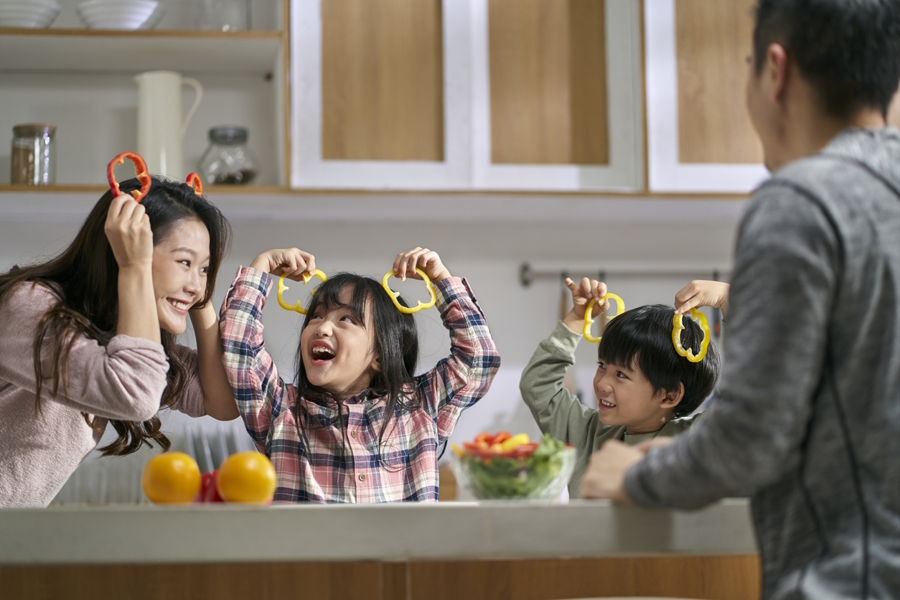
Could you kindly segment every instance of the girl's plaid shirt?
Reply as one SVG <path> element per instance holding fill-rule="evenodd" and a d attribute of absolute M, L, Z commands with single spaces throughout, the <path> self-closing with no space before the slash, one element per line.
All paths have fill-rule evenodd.
<path fill-rule="evenodd" d="M 361 502 L 436 501 L 438 497 L 437 447 L 452 433 L 460 413 L 484 396 L 501 362 L 483 315 L 466 281 L 453 276 L 436 284 L 437 303 L 444 325 L 451 334 L 451 354 L 428 372 L 415 378 L 421 391 L 419 407 L 409 410 L 398 408 L 385 431 L 379 457 L 378 438 L 383 421 L 386 398 L 374 395 L 370 390 L 339 403 L 330 398 L 298 398 L 295 385 L 284 383 L 264 345 L 261 313 L 274 278 L 262 271 L 243 267 L 228 292 L 220 314 L 220 327 L 225 353 L 225 368 L 245 424 L 260 449 L 271 459 L 278 475 L 275 502 Z M 297 406 L 306 429 L 308 448 L 302 443 Z"/>

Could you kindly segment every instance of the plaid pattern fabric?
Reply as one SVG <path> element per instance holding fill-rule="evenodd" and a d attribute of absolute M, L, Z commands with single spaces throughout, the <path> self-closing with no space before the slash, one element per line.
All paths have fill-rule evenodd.
<path fill-rule="evenodd" d="M 339 403 L 330 398 L 298 398 L 296 387 L 283 381 L 264 345 L 261 313 L 273 280 L 267 273 L 244 266 L 227 293 L 219 318 L 228 377 L 247 429 L 261 450 L 271 459 L 278 476 L 275 502 L 363 502 L 436 501 L 438 497 L 437 446 L 452 433 L 460 413 L 484 396 L 501 362 L 483 316 L 465 280 L 453 277 L 436 284 L 437 306 L 451 337 L 451 354 L 428 372 L 415 378 L 420 390 L 418 407 L 410 409 L 398 407 L 384 434 L 380 449 L 378 439 L 385 415 L 386 398 L 367 391 Z M 303 444 L 300 420 L 309 446 Z"/>

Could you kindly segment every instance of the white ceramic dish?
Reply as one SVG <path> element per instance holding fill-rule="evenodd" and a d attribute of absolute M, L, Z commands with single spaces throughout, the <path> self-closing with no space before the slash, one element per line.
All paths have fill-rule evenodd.
<path fill-rule="evenodd" d="M 0 2 L 0 27 L 39 28 L 46 28 L 53 22 L 60 12 L 60 7 L 57 3 L 44 1 L 38 2 Z"/>
<path fill-rule="evenodd" d="M 138 29 L 148 21 L 160 5 L 156 0 L 90 0 L 79 5 L 76 10 L 79 16 L 88 28 L 95 29 L 107 29 L 130 30 Z"/>

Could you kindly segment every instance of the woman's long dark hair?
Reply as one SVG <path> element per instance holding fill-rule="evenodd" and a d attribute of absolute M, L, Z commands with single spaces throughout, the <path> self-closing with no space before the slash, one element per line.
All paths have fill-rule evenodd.
<path fill-rule="evenodd" d="M 419 354 L 417 329 L 414 316 L 399 312 L 378 280 L 349 273 L 339 273 L 320 285 L 312 297 L 302 328 L 306 328 L 318 308 L 329 309 L 348 306 L 354 317 L 360 322 L 373 327 L 375 346 L 380 368 L 375 374 L 369 386 L 373 394 L 387 397 L 381 429 L 378 439 L 379 457 L 384 434 L 391 419 L 397 414 L 416 408 L 420 403 L 420 387 L 414 375 Z M 297 351 L 297 367 L 296 385 L 299 398 L 332 397 L 328 392 L 311 384 L 307 377 L 302 357 L 302 340 Z M 298 402 L 297 420 L 300 425 L 304 442 L 309 449 L 304 423 L 309 423 L 308 415 L 300 413 L 302 403 Z M 352 295 L 348 305 L 343 304 L 340 300 L 341 292 L 346 288 L 352 289 Z M 371 310 L 371 322 L 367 317 L 367 310 Z M 401 296 L 398 301 L 407 307 Z"/>
<path fill-rule="evenodd" d="M 60 255 L 45 262 L 23 267 L 15 266 L 8 272 L 0 275 L 0 302 L 20 282 L 39 282 L 52 289 L 60 300 L 39 321 L 33 347 L 36 388 L 36 412 L 40 414 L 41 394 L 45 381 L 52 383 L 52 393 L 57 394 L 61 383 L 65 391 L 68 356 L 79 335 L 84 335 L 106 346 L 115 333 L 118 320 L 118 266 L 104 230 L 107 215 L 113 196 L 108 190 L 96 204 L 70 245 Z M 149 218 L 155 245 L 167 237 L 175 225 L 186 219 L 198 219 L 207 227 L 210 240 L 210 258 L 206 289 L 197 307 L 204 306 L 211 299 L 217 273 L 229 241 L 230 227 L 218 208 L 195 194 L 190 186 L 154 177 L 149 191 L 142 204 Z M 111 420 L 119 438 L 100 450 L 105 455 L 125 455 L 136 451 L 145 443 L 156 441 L 165 451 L 172 445 L 160 429 L 160 419 L 155 416 L 144 422 Z M 170 365 L 160 406 L 170 406 L 183 391 L 187 376 L 185 363 L 175 351 L 175 335 L 161 329 L 161 341 Z M 47 338 L 52 345 L 50 359 L 51 373 L 43 373 L 40 353 Z M 123 194 L 140 188 L 140 181 L 130 179 L 119 184 Z M 89 415 L 83 412 L 87 424 L 94 427 Z"/>

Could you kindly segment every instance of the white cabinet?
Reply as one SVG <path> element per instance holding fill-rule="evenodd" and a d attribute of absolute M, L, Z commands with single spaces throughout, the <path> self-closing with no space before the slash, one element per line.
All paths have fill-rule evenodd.
<path fill-rule="evenodd" d="M 263 165 L 254 189 L 286 185 L 287 139 L 286 33 L 280 28 L 287 0 L 266 0 L 253 2 L 253 30 L 228 33 L 180 29 L 158 29 L 150 31 L 101 31 L 84 29 L 74 13 L 79 0 L 59 0 L 63 10 L 50 29 L 0 29 L 0 191 L 21 188 L 9 186 L 10 141 L 14 124 L 37 122 L 56 124 L 57 190 L 103 190 L 106 164 L 116 153 L 137 148 L 137 87 L 133 76 L 146 70 L 172 70 L 199 80 L 205 95 L 185 133 L 183 147 L 187 170 L 193 170 L 208 145 L 208 128 L 218 125 L 239 125 L 249 128 L 249 145 Z M 184 3 L 163 0 L 168 10 L 160 26 L 183 27 L 187 23 Z M 182 104 L 186 108 L 192 104 L 193 92 L 186 89 Z"/>
<path fill-rule="evenodd" d="M 643 171 L 639 2 L 635 0 L 444 0 L 294 0 L 291 18 L 292 141 L 291 187 L 302 188 L 452 190 L 536 190 L 553 191 L 634 190 L 643 187 Z"/>

